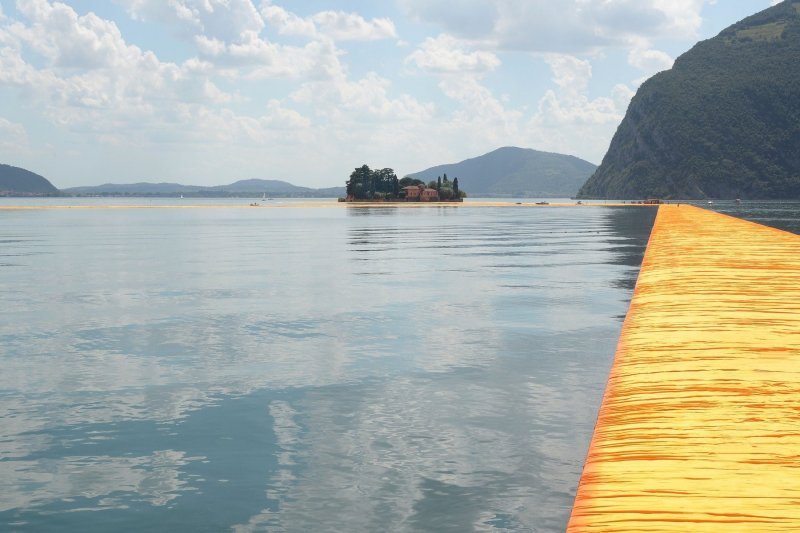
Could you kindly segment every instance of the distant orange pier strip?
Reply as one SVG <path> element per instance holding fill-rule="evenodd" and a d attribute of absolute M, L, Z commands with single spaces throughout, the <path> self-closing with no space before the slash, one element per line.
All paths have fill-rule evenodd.
<path fill-rule="evenodd" d="M 650 207 L 641 203 L 637 204 L 620 202 L 587 201 L 571 202 L 542 202 L 495 200 L 469 200 L 465 202 L 340 202 L 334 200 L 298 201 L 270 201 L 262 202 L 246 199 L 246 202 L 217 204 L 203 203 L 193 203 L 189 200 L 174 204 L 150 203 L 135 204 L 131 203 L 48 204 L 43 202 L 38 204 L 0 205 L 0 210 L 80 209 L 249 209 L 277 209 L 340 208 L 349 209 L 372 208 L 435 208 L 450 207 L 454 208 L 475 207 L 565 207 L 569 206 L 582 207 L 626 207 L 636 205 Z"/>
<path fill-rule="evenodd" d="M 611 532 L 800 531 L 800 236 L 685 205 L 660 207 L 621 337 L 568 526 L 568 532 Z"/>

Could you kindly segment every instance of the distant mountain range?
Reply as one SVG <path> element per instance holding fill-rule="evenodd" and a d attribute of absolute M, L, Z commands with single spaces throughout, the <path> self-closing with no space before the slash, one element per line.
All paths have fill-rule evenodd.
<path fill-rule="evenodd" d="M 0 164 L 0 196 L 41 196 L 58 195 L 60 191 L 45 178 L 39 175 L 24 169 L 4 164 Z"/>
<path fill-rule="evenodd" d="M 484 155 L 457 163 L 437 166 L 409 175 L 427 182 L 445 174 L 451 179 L 458 178 L 461 190 L 465 191 L 472 197 L 493 196 L 548 197 L 572 197 L 595 169 L 595 165 L 575 157 L 515 147 L 504 147 Z M 184 185 L 177 183 L 153 183 L 145 182 L 74 187 L 59 190 L 43 177 L 19 168 L 0 164 L 0 195 L 135 196 L 165 197 L 182 195 L 186 197 L 213 197 L 266 195 L 272 197 L 306 197 L 327 198 L 342 197 L 346 194 L 344 186 L 317 189 L 298 186 L 284 181 L 255 179 L 241 180 L 227 185 L 209 186 Z"/>
<path fill-rule="evenodd" d="M 627 199 L 653 197 L 687 199 L 719 198 L 763 199 L 800 198 L 800 0 L 786 0 L 724 30 L 714 38 L 701 42 L 677 59 L 672 69 L 656 75 L 642 85 L 633 99 L 601 165 L 578 194 L 583 197 Z"/>
<path fill-rule="evenodd" d="M 467 192 L 470 197 L 500 196 L 566 198 L 573 197 L 597 167 L 593 164 L 573 156 L 564 155 L 514 147 L 504 147 L 475 158 L 465 160 L 459 163 L 436 166 L 408 176 L 428 182 L 446 173 L 450 181 L 457 176 L 460 189 Z"/>
<path fill-rule="evenodd" d="M 235 182 L 228 185 L 210 186 L 195 186 L 172 183 L 148 183 L 144 182 L 129 184 L 106 184 L 95 186 L 74 187 L 65 189 L 61 192 L 69 195 L 92 196 L 168 196 L 183 195 L 189 197 L 248 196 L 259 195 L 265 195 L 275 197 L 336 197 L 345 195 L 345 187 L 338 187 L 315 189 L 297 186 L 284 181 L 272 180 L 249 179 Z"/>

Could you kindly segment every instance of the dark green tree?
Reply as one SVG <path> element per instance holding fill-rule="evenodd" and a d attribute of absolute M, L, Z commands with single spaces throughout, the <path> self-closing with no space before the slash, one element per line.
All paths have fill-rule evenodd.
<path fill-rule="evenodd" d="M 453 181 L 453 193 L 455 198 L 460 198 L 460 193 L 459 188 L 458 179 L 456 176 Z"/>
<path fill-rule="evenodd" d="M 350 178 L 346 183 L 346 190 L 349 197 L 359 200 L 370 199 L 388 199 L 397 198 L 400 192 L 401 186 L 401 182 L 397 177 L 393 169 L 387 168 L 372 170 L 365 164 L 361 167 L 357 168 L 351 173 Z"/>
<path fill-rule="evenodd" d="M 401 189 L 408 186 L 419 185 L 425 184 L 424 182 L 418 179 L 412 178 L 407 176 L 399 180 L 399 185 Z"/>
<path fill-rule="evenodd" d="M 373 173 L 366 164 L 361 167 L 357 168 L 351 173 L 349 182 L 347 181 L 346 186 L 347 194 L 356 199 L 368 199 L 374 194 L 373 181 Z"/>

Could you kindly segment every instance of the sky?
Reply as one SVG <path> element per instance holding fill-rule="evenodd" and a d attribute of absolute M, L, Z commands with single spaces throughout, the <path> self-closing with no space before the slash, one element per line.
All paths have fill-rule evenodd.
<path fill-rule="evenodd" d="M 655 73 L 670 68 L 676 57 L 730 25 L 777 2 L 772 0 L 303 0 L 0 0 L 0 162 L 39 172 L 59 188 L 107 183 L 172 182 L 195 185 L 221 185 L 241 179 L 275 179 L 311 187 L 342 186 L 355 166 L 392 167 L 401 176 L 440 164 L 457 162 L 508 145 L 573 155 L 599 165 L 638 85 Z"/>

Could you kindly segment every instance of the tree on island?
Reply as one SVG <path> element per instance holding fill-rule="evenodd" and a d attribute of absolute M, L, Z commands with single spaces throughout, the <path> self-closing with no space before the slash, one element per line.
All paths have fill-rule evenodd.
<path fill-rule="evenodd" d="M 452 182 L 445 175 L 426 185 L 423 181 L 407 176 L 399 180 L 392 168 L 377 169 L 373 170 L 366 164 L 355 168 L 346 184 L 347 200 L 397 200 L 405 198 L 405 187 L 421 186 L 422 188 L 437 189 L 440 201 L 454 200 L 463 198 L 467 195 L 458 189 L 458 181 L 456 177 Z"/>
<path fill-rule="evenodd" d="M 424 182 L 421 180 L 407 176 L 399 180 L 399 185 L 401 189 L 405 187 L 411 186 L 415 186 L 424 185 Z"/>
<path fill-rule="evenodd" d="M 465 198 L 466 194 L 458 189 L 458 178 L 454 178 L 451 182 L 445 173 L 443 176 L 438 176 L 436 181 L 432 180 L 428 183 L 427 187 L 437 189 L 440 200 L 445 201 L 461 199 Z"/>
<path fill-rule="evenodd" d="M 371 170 L 366 164 L 352 171 L 349 179 L 346 183 L 346 188 L 347 196 L 354 199 L 362 200 L 385 199 L 397 198 L 401 189 L 399 181 L 393 169 L 389 168 Z"/>

